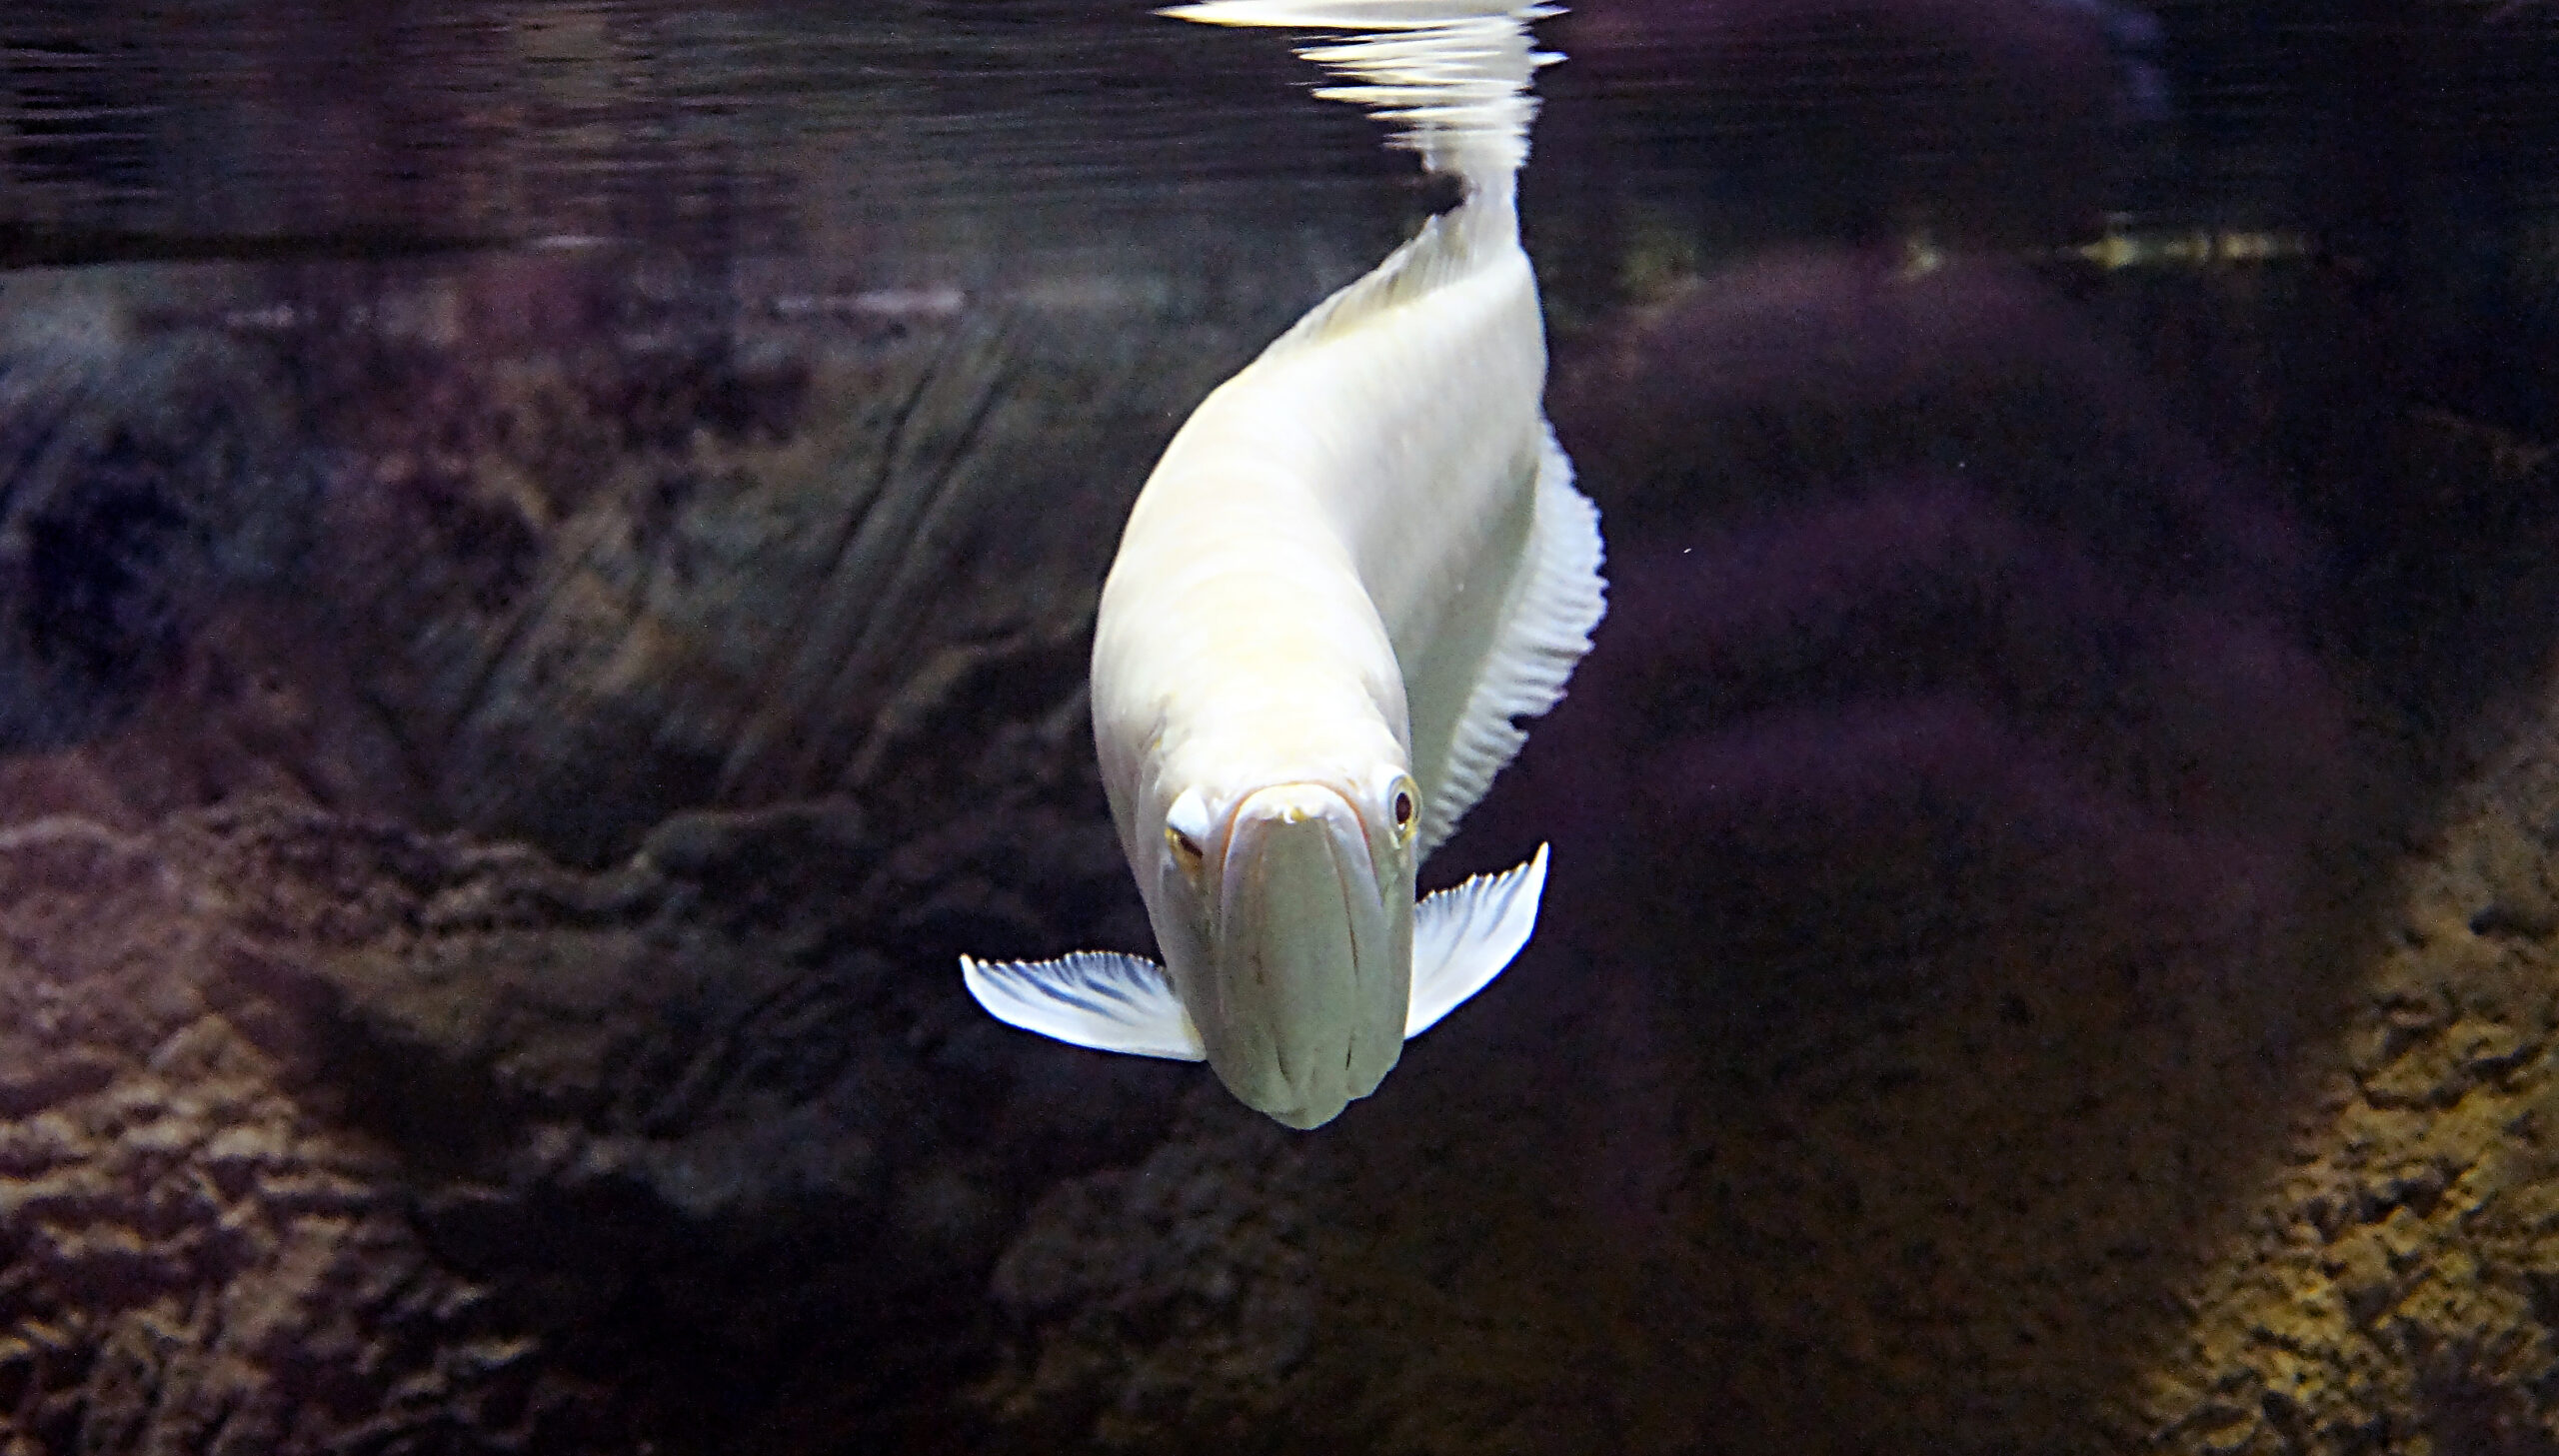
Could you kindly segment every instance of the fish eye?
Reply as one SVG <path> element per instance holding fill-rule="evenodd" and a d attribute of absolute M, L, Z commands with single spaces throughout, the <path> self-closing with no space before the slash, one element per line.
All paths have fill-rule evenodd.
<path fill-rule="evenodd" d="M 1211 826 L 1205 796 L 1195 787 L 1184 792 L 1169 806 L 1164 832 L 1167 845 L 1186 873 L 1197 875 L 1205 857 L 1204 842 L 1209 836 Z"/>

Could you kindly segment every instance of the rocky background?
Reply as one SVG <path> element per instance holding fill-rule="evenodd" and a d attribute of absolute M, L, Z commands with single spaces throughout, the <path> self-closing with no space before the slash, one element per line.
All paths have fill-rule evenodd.
<path fill-rule="evenodd" d="M 602 245 L 0 274 L 0 1454 L 65 1452 L 2546 1452 L 2559 1448 L 2559 1210 L 2553 1210 L 2559 588 L 2550 257 L 2511 216 L 2443 196 L 2490 128 L 2394 133 L 2350 105 L 2305 176 L 2386 143 L 2403 180 L 2245 261 L 2161 245 L 2118 268 L 2034 241 L 2095 237 L 2089 157 L 2145 123 L 2155 46 L 2123 12 L 1982 4 L 1882 11 L 1770 1 L 1685 29 L 1630 2 L 1576 17 L 1530 196 L 1558 303 L 1552 416 L 1609 525 L 1613 612 L 1571 695 L 1429 874 L 1437 882 L 1555 843 L 1544 923 L 1522 960 L 1330 1128 L 1296 1136 L 1232 1103 L 1197 1069 L 1076 1052 L 992 1024 L 965 998 L 953 958 L 1146 943 L 1089 758 L 1082 634 L 1129 495 L 1192 402 L 1400 231 L 1392 196 L 1303 232 L 1244 216 L 1077 250 L 881 249 L 822 267 Z M 1876 154 L 1806 215 L 1662 190 L 1629 79 L 1682 54 L 1754 110 L 1747 56 L 1833 48 L 1888 18 L 1943 75 L 1999 81 L 1966 135 L 2080 103 L 2021 149 Z M 1912 124 L 1888 90 L 1845 99 L 1725 184 L 1766 203 L 1772 177 Z M 2515 75 L 2517 45 L 2461 16 L 2373 77 Z"/>

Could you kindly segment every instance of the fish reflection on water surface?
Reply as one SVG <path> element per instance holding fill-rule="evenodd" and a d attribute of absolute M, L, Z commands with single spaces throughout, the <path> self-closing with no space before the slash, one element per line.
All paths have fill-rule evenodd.
<path fill-rule="evenodd" d="M 1598 522 L 1540 414 L 1546 357 L 1535 280 L 1518 240 L 1514 177 L 1526 151 L 1531 6 L 1488 12 L 1404 5 L 1223 3 L 1173 12 L 1213 23 L 1368 30 L 1364 39 L 1304 51 L 1353 83 L 1325 94 L 1363 102 L 1410 128 L 1403 142 L 1461 185 L 1464 199 L 1370 273 L 1325 301 L 1202 404 L 1170 446 L 1137 502 L 1102 597 L 1093 665 L 1094 729 L 1112 809 L 1167 964 L 1097 951 L 1039 963 L 962 961 L 969 989 L 998 1018 L 1084 1046 L 1208 1062 L 1235 1095 L 1290 1127 L 1317 1127 L 1372 1091 L 1414 1036 L 1496 976 L 1531 934 L 1547 856 L 1415 902 L 1416 870 L 1524 741 L 1512 720 L 1551 708 L 1603 611 Z"/>

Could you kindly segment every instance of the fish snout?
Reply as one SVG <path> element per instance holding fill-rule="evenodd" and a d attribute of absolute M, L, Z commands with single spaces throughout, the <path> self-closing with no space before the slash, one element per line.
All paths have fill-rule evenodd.
<path fill-rule="evenodd" d="M 1251 794 L 1238 808 L 1238 822 L 1257 820 L 1266 824 L 1292 824 L 1321 819 L 1341 819 L 1356 825 L 1357 816 L 1341 793 L 1328 786 L 1307 781 L 1270 786 Z"/>
<path fill-rule="evenodd" d="M 1342 793 L 1320 783 L 1286 783 L 1259 789 L 1238 805 L 1223 867 L 1217 961 L 1222 1025 L 1203 1029 L 1214 1068 L 1241 1099 L 1290 1126 L 1309 1127 L 1329 1120 L 1350 1100 L 1367 1095 L 1399 1056 L 1409 983 L 1409 908 L 1388 906 L 1359 816 Z"/>
<path fill-rule="evenodd" d="M 1302 913 L 1320 903 L 1342 903 L 1363 888 L 1373 895 L 1374 875 L 1366 838 L 1358 815 L 1341 792 L 1320 783 L 1296 782 L 1264 787 L 1247 795 L 1235 808 L 1228 831 L 1219 890 L 1222 924 L 1233 932 L 1269 918 L 1275 882 L 1286 909 Z"/>

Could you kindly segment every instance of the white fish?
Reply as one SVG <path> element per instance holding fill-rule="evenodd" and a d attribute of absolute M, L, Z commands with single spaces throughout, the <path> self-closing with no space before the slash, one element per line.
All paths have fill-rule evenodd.
<path fill-rule="evenodd" d="M 1531 934 L 1547 855 L 1414 902 L 1416 869 L 1525 741 L 1512 720 L 1551 708 L 1604 610 L 1598 521 L 1540 413 L 1545 359 L 1536 283 L 1517 237 L 1513 177 L 1524 143 L 1498 128 L 1473 139 L 1417 108 L 1421 148 L 1461 177 L 1466 197 L 1372 272 L 1328 299 L 1204 402 L 1176 436 L 1136 503 L 1102 596 L 1091 678 L 1096 739 L 1110 803 L 1167 964 L 1095 951 L 1044 962 L 962 962 L 968 988 L 999 1019 L 1084 1046 L 1208 1062 L 1238 1098 L 1291 1127 L 1317 1127 L 1375 1088 L 1402 1045 L 1495 977 Z M 1518 82 L 1534 61 L 1515 19 Z"/>

